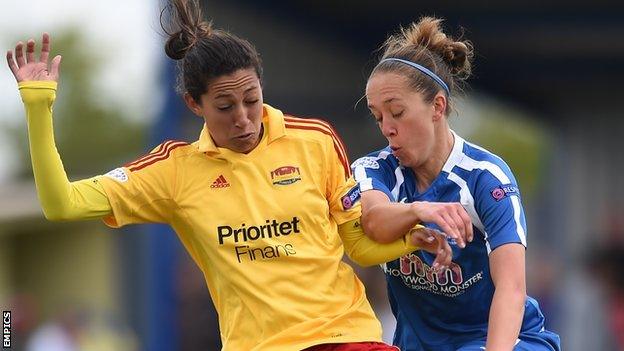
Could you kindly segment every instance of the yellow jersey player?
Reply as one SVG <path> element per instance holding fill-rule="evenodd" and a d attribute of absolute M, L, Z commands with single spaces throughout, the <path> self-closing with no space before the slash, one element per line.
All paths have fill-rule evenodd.
<path fill-rule="evenodd" d="M 25 56 L 22 42 L 7 54 L 7 61 L 17 80 L 26 109 L 33 169 L 39 196 L 46 217 L 53 220 L 102 219 L 110 226 L 152 222 L 168 223 L 173 227 L 187 250 L 202 271 L 219 316 L 220 331 L 224 350 L 300 350 L 312 347 L 316 350 L 395 350 L 381 341 L 381 328 L 365 296 L 364 287 L 351 268 L 341 260 L 344 250 L 357 264 L 372 265 L 390 261 L 415 250 L 414 243 L 438 254 L 438 262 L 443 266 L 450 263 L 450 248 L 443 236 L 426 230 L 413 232 L 391 243 L 379 244 L 368 239 L 360 229 L 359 188 L 352 179 L 344 146 L 330 125 L 322 121 L 291 117 L 263 103 L 260 58 L 251 44 L 229 33 L 213 29 L 203 20 L 196 1 L 175 0 L 171 19 L 178 29 L 172 32 L 166 46 L 167 55 L 180 62 L 183 98 L 192 111 L 206 121 L 198 140 L 194 142 L 166 141 L 149 154 L 104 175 L 69 183 L 54 143 L 52 124 L 52 110 L 59 76 L 60 56 L 55 57 L 48 68 L 50 37 L 44 33 L 40 59 L 35 61 L 33 40 L 28 40 Z"/>

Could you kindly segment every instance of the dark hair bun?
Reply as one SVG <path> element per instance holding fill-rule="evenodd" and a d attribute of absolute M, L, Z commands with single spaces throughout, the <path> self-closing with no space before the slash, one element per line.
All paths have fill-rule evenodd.
<path fill-rule="evenodd" d="M 170 36 L 166 42 L 165 47 L 165 52 L 167 56 L 174 60 L 180 60 L 184 58 L 187 52 L 192 46 L 192 44 L 187 37 L 186 38 L 183 31 L 180 31 Z"/>
<path fill-rule="evenodd" d="M 212 32 L 212 28 L 211 23 L 205 21 L 199 4 L 197 0 L 170 0 L 167 7 L 165 7 L 161 13 L 161 25 L 166 34 L 170 37 L 166 40 L 165 49 L 167 56 L 174 60 L 180 60 L 184 58 L 186 54 L 195 44 L 201 38 L 206 38 L 210 36 Z M 163 24 L 163 16 L 168 9 L 168 25 Z"/>
<path fill-rule="evenodd" d="M 431 53 L 436 54 L 446 63 L 452 75 L 460 79 L 464 79 L 469 77 L 471 73 L 471 62 L 473 55 L 473 49 L 472 44 L 468 41 L 456 40 L 446 35 L 441 28 L 442 19 L 430 17 L 421 17 L 418 22 L 414 22 L 408 28 L 402 28 L 400 34 L 394 35 L 389 38 L 385 45 L 387 51 L 402 50 L 413 48 L 415 52 L 418 48 L 427 48 Z"/>
<path fill-rule="evenodd" d="M 448 64 L 452 74 L 457 76 L 460 78 L 467 78 L 471 73 L 471 61 L 473 53 L 471 44 L 467 42 L 456 41 L 448 44 L 444 49 L 442 53 L 442 57 L 447 64 Z"/>

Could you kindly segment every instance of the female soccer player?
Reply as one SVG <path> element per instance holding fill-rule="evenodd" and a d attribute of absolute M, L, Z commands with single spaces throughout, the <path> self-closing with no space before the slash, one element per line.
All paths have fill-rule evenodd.
<path fill-rule="evenodd" d="M 55 99 L 61 56 L 54 57 L 48 67 L 50 38 L 44 33 L 40 59 L 35 60 L 35 41 L 28 40 L 25 56 L 22 42 L 7 54 L 7 61 L 17 81 L 26 109 L 33 169 L 39 196 L 46 217 L 53 220 L 69 220 L 101 218 L 113 228 L 133 223 L 158 222 L 171 224 L 189 253 L 202 270 L 217 310 L 224 350 L 299 350 L 311 347 L 315 350 L 394 350 L 381 342 L 381 328 L 365 296 L 364 288 L 350 267 L 341 261 L 344 249 L 357 264 L 370 265 L 392 260 L 416 249 L 412 242 L 437 254 L 441 266 L 449 265 L 451 250 L 443 237 L 428 230 L 418 230 L 388 244 L 375 243 L 364 235 L 360 225 L 359 189 L 352 180 L 345 150 L 331 126 L 323 121 L 290 117 L 263 103 L 260 58 L 251 44 L 225 31 L 215 30 L 203 20 L 196 0 L 174 0 L 171 23 L 177 28 L 170 35 L 165 48 L 167 55 L 179 63 L 184 101 L 192 111 L 206 121 L 197 142 L 166 141 L 145 156 L 101 176 L 69 183 L 55 145 L 52 126 L 52 106 Z M 462 241 L 465 234 L 454 228 L 448 234 Z M 439 220 L 440 226 L 451 225 L 445 220 Z"/>
<path fill-rule="evenodd" d="M 559 336 L 544 329 L 544 318 L 535 300 L 526 296 L 525 275 L 526 226 L 517 183 L 511 171 L 502 159 L 488 151 L 464 140 L 449 128 L 448 117 L 452 107 L 450 98 L 460 90 L 459 86 L 471 74 L 472 45 L 466 41 L 456 41 L 446 36 L 440 29 L 441 20 L 426 17 L 388 38 L 383 47 L 383 57 L 368 79 L 366 93 L 368 105 L 389 145 L 358 160 L 352 165 L 362 193 L 362 224 L 367 235 L 381 242 L 390 242 L 399 238 L 416 223 L 429 221 L 418 216 L 418 209 L 430 202 L 460 202 L 472 219 L 477 235 L 463 250 L 458 250 L 452 239 L 453 259 L 449 268 L 438 272 L 432 270 L 432 255 L 422 252 L 414 252 L 384 265 L 391 305 L 398 323 L 393 342 L 404 351 L 421 350 L 559 350 Z M 428 227 L 437 228 L 436 223 L 426 223 Z"/>

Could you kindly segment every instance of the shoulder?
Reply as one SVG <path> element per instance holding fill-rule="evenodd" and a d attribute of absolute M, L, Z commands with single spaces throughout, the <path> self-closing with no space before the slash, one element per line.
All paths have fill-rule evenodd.
<path fill-rule="evenodd" d="M 333 149 L 337 153 L 340 160 L 348 166 L 348 154 L 344 143 L 332 125 L 328 122 L 322 119 L 314 118 L 306 118 L 296 117 L 286 114 L 284 116 L 284 123 L 287 135 L 294 138 L 309 142 L 317 143 L 323 145 L 329 145 L 333 146 L 329 150 Z"/>
<path fill-rule="evenodd" d="M 453 172 L 465 181 L 465 184 L 477 203 L 492 198 L 498 202 L 504 198 L 514 195 L 520 195 L 516 180 L 510 168 L 503 159 L 490 151 L 474 144 L 464 141 L 462 156 Z"/>
<path fill-rule="evenodd" d="M 461 169 L 470 173 L 470 177 L 476 182 L 491 182 L 503 184 L 515 184 L 516 181 L 511 169 L 503 159 L 494 153 L 484 148 L 464 140 L 463 151 L 463 156 L 458 165 Z"/>
<path fill-rule="evenodd" d="M 124 165 L 129 171 L 133 172 L 158 166 L 165 166 L 178 157 L 189 154 L 192 150 L 193 146 L 187 142 L 176 140 L 167 140 L 153 148 L 151 152 L 139 158 Z"/>
<path fill-rule="evenodd" d="M 294 115 L 284 114 L 284 124 L 288 135 L 299 137 L 310 140 L 315 140 L 324 142 L 328 140 L 335 141 L 344 146 L 338 134 L 333 126 L 326 120 L 318 118 L 307 118 L 292 116 Z"/>

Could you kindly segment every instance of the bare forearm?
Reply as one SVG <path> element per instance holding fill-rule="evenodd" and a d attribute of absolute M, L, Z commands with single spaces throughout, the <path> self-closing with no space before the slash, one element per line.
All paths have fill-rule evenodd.
<path fill-rule="evenodd" d="M 509 351 L 513 349 L 519 334 L 524 312 L 524 305 L 526 298 L 526 293 L 517 289 L 512 289 L 496 288 L 490 310 L 488 328 L 488 332 L 486 350 L 491 351 Z"/>
<path fill-rule="evenodd" d="M 382 243 L 391 243 L 401 238 L 419 222 L 411 204 L 395 203 L 387 203 L 383 204 L 377 204 L 368 208 L 363 212 L 362 223 L 365 232 L 367 236 L 376 241 Z"/>

